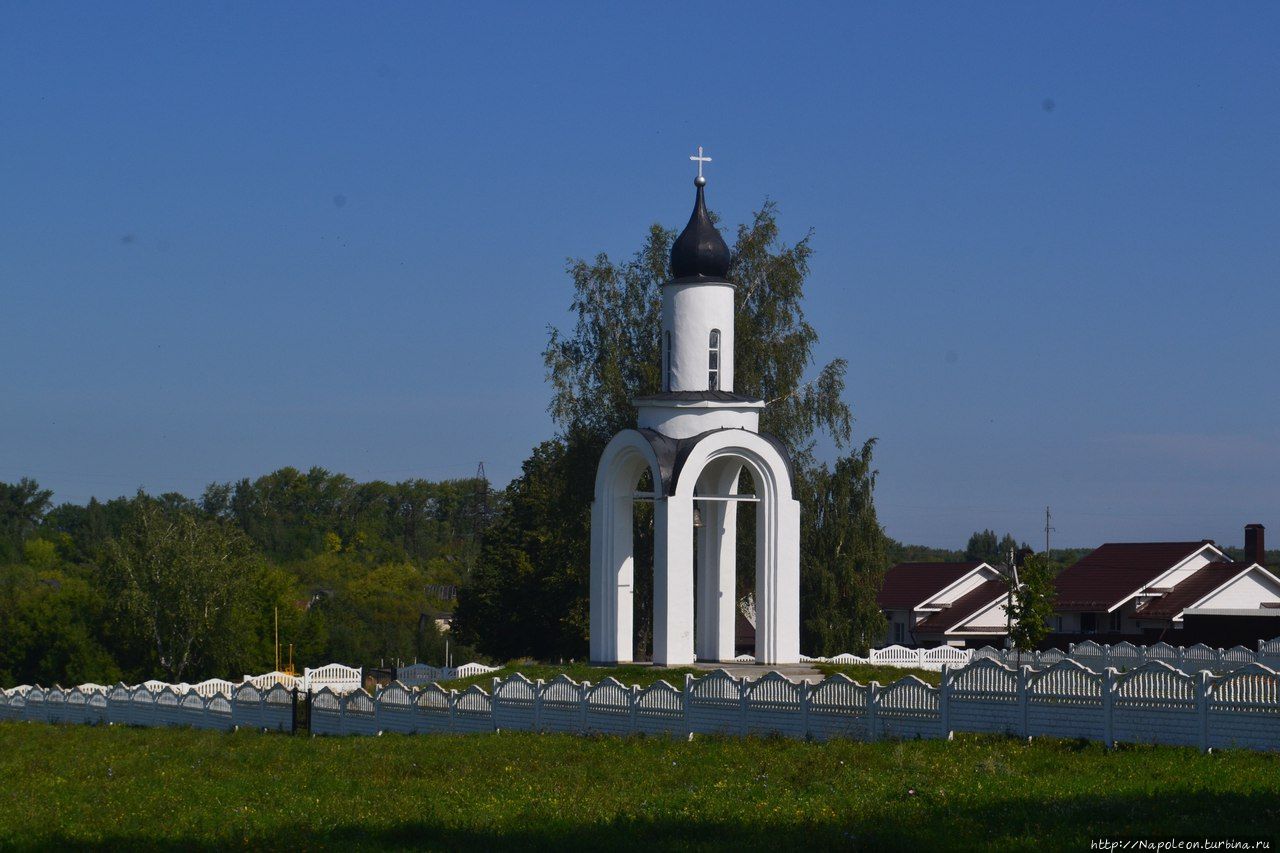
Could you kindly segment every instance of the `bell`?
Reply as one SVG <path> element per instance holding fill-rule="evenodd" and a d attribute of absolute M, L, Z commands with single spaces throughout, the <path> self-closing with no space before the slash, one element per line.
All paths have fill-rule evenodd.
<path fill-rule="evenodd" d="M 697 506 L 695 506 L 693 516 L 693 525 L 695 529 L 702 528 L 703 526 L 703 522 L 700 510 Z"/>

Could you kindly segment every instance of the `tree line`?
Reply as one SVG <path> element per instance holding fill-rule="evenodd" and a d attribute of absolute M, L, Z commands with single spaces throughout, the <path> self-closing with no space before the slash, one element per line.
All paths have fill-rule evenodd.
<path fill-rule="evenodd" d="M 306 472 L 285 468 L 254 480 L 210 484 L 198 500 L 174 493 L 52 506 L 52 494 L 30 479 L 0 486 L 0 683 L 109 682 L 161 677 L 176 681 L 261 672 L 274 666 L 276 625 L 283 648 L 291 644 L 298 664 L 317 665 L 334 660 L 361 663 L 442 659 L 445 641 L 435 619 L 452 608 L 449 592 L 464 582 L 476 564 L 487 516 L 488 483 L 471 480 L 360 483 L 317 467 Z"/>

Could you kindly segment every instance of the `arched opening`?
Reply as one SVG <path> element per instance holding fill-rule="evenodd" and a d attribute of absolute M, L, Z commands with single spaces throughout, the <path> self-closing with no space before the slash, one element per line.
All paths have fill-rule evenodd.
<path fill-rule="evenodd" d="M 699 526 L 693 530 L 696 563 L 688 566 L 685 594 L 693 593 L 694 606 L 689 625 L 696 659 L 726 661 L 745 650 L 762 663 L 787 663 L 799 660 L 799 506 L 792 496 L 788 463 L 775 445 L 755 434 L 727 430 L 704 439 L 687 460 L 671 502 L 687 499 L 698 511 Z M 742 600 L 749 596 L 755 608 L 755 634 L 753 648 L 737 649 L 735 630 Z M 667 628 L 670 637 L 678 638 L 681 632 Z M 680 591 L 674 588 L 668 593 L 673 599 Z M 667 533 L 679 537 L 679 530 Z"/>

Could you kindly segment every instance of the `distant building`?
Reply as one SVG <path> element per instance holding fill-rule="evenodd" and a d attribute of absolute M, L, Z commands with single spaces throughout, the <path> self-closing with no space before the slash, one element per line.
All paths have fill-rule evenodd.
<path fill-rule="evenodd" d="M 1001 645 L 1007 633 L 1007 585 L 1000 570 L 984 562 L 959 563 L 904 563 L 896 565 L 887 572 L 877 601 L 889 622 L 885 643 L 912 646 L 952 645 L 974 647 L 990 644 Z"/>
<path fill-rule="evenodd" d="M 1212 643 L 1214 638 L 1194 636 L 1184 630 L 1188 611 L 1212 611 L 1215 616 L 1258 615 L 1280 607 L 1280 578 L 1265 567 L 1264 527 L 1250 524 L 1246 529 L 1246 560 L 1234 562 L 1210 540 L 1144 543 L 1106 543 L 1058 575 L 1052 645 L 1088 638 L 1106 642 L 1151 642 L 1162 640 L 1177 645 L 1189 645 L 1203 641 Z"/>

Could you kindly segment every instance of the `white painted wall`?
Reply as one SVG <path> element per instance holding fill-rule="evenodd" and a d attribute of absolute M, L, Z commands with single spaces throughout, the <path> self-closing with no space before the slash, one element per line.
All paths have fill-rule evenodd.
<path fill-rule="evenodd" d="M 708 391 L 709 342 L 711 329 L 720 329 L 721 337 L 719 390 L 733 391 L 734 339 L 734 288 L 729 283 L 694 283 L 690 284 L 667 284 L 662 287 L 662 340 L 664 364 L 666 369 L 666 335 L 671 335 L 670 373 L 664 373 L 664 388 L 667 374 L 671 377 L 670 391 Z"/>
<path fill-rule="evenodd" d="M 702 401 L 690 403 L 676 403 L 665 401 L 647 401 L 641 400 L 636 402 L 638 427 L 652 429 L 662 434 L 677 439 L 689 438 L 714 429 L 742 429 L 758 433 L 759 425 L 759 411 L 764 405 L 740 405 Z"/>
<path fill-rule="evenodd" d="M 1251 570 L 1243 576 L 1217 590 L 1207 599 L 1195 606 L 1205 608 L 1226 608 L 1259 609 L 1265 603 L 1280 603 L 1280 586 L 1261 572 L 1256 570 Z"/>

